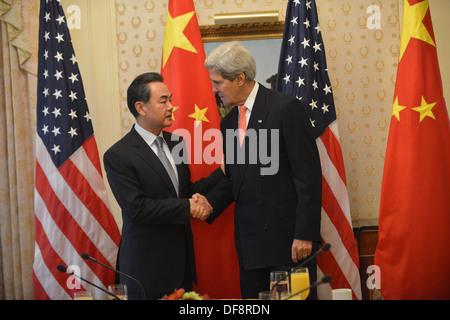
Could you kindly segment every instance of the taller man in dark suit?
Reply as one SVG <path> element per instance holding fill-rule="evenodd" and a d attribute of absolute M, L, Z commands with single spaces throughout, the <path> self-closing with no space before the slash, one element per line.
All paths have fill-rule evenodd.
<path fill-rule="evenodd" d="M 235 239 L 240 267 L 241 294 L 243 298 L 257 298 L 258 292 L 269 289 L 269 273 L 273 270 L 289 270 L 319 248 L 321 240 L 320 232 L 321 210 L 321 183 L 322 179 L 320 160 L 310 121 L 301 102 L 295 98 L 267 88 L 255 81 L 256 65 L 251 53 L 238 42 L 230 42 L 217 47 L 206 59 L 205 66 L 209 71 L 214 93 L 218 94 L 225 106 L 236 106 L 221 122 L 225 154 L 225 169 L 235 201 Z M 316 260 L 308 265 L 311 283 L 316 280 Z M 241 145 L 236 133 L 239 128 L 246 132 L 244 141 Z M 310 298 L 316 298 L 316 290 L 310 292 Z M 216 217 L 212 214 L 210 221 Z M 271 157 L 273 163 L 268 163 Z"/>
<path fill-rule="evenodd" d="M 180 140 L 162 129 L 172 124 L 172 109 L 170 89 L 163 83 L 163 77 L 157 73 L 146 73 L 137 77 L 128 88 L 127 97 L 129 110 L 136 117 L 136 123 L 128 133 L 104 154 L 104 163 L 108 180 L 115 197 L 122 210 L 123 223 L 121 240 L 118 256 L 117 269 L 137 279 L 144 286 L 147 299 L 159 299 L 165 294 L 169 294 L 179 287 L 188 291 L 192 289 L 196 276 L 194 256 L 193 236 L 190 225 L 190 216 L 205 220 L 213 210 L 206 198 L 196 193 L 204 194 L 226 177 L 219 168 L 208 177 L 192 184 L 190 180 L 190 171 L 187 163 L 179 161 L 187 155 L 174 154 L 170 152 Z M 117 282 L 127 284 L 130 299 L 141 299 L 140 287 L 126 277 L 121 276 Z"/>

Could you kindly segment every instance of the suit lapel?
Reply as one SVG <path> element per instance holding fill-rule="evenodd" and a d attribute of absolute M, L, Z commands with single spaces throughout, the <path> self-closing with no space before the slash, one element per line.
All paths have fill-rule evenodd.
<path fill-rule="evenodd" d="M 148 144 L 144 140 L 137 132 L 133 127 L 132 131 L 133 133 L 132 137 L 132 141 L 136 154 L 146 162 L 153 170 L 163 181 L 169 189 L 174 196 L 177 197 L 177 195 L 172 182 L 166 170 L 158 157 Z"/>
<path fill-rule="evenodd" d="M 266 89 L 260 84 L 251 113 L 247 128 L 247 130 L 254 130 L 258 138 L 259 136 L 259 130 L 264 128 L 266 118 L 268 114 L 269 106 L 266 100 Z M 242 179 L 247 168 L 249 163 L 249 159 L 258 159 L 258 154 L 254 154 L 258 152 L 257 143 L 254 143 L 248 146 L 248 154 L 244 165 L 238 166 L 237 176 L 236 174 L 238 189 L 239 189 L 241 185 Z M 242 147 L 246 148 L 245 143 Z M 256 139 L 259 141 L 259 138 Z"/>
<path fill-rule="evenodd" d="M 260 83 L 259 87 L 258 92 L 256 96 L 254 106 L 253 106 L 247 129 L 251 128 L 257 131 L 257 132 L 264 127 L 267 114 L 270 107 L 266 100 L 266 89 Z"/>
<path fill-rule="evenodd" d="M 184 185 L 184 181 L 189 180 L 190 178 L 189 173 L 190 172 L 186 173 L 187 156 L 186 152 L 188 151 L 184 148 L 182 155 L 178 154 L 173 154 L 178 177 L 179 189 L 179 193 L 181 196 Z M 172 152 L 174 147 L 178 145 L 179 143 L 183 143 L 186 148 L 185 142 L 180 142 L 181 137 L 179 140 L 172 141 L 172 134 L 163 130 L 163 135 L 165 140 L 168 145 L 170 151 Z M 187 179 L 186 177 L 187 174 Z"/>
<path fill-rule="evenodd" d="M 265 88 L 260 84 L 259 88 L 251 114 L 247 128 L 248 131 L 250 129 L 255 131 L 257 137 L 259 137 L 260 129 L 263 129 L 265 126 L 265 122 L 268 111 L 270 107 L 266 100 L 266 94 L 264 90 Z M 252 155 L 253 153 L 258 151 L 256 142 L 249 147 L 249 154 Z"/>

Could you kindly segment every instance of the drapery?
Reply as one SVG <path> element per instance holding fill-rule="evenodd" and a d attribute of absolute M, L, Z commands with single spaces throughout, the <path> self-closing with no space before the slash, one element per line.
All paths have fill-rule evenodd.
<path fill-rule="evenodd" d="M 36 130 L 35 120 L 37 79 L 36 74 L 38 45 L 37 41 L 39 6 L 39 0 L 0 0 L 0 159 L 0 300 L 22 300 L 33 299 L 32 274 L 32 264 L 34 252 L 34 183 L 35 145 L 34 138 Z"/>

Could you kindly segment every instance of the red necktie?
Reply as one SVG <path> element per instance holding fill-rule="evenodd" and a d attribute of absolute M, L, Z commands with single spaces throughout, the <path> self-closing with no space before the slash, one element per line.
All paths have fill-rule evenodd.
<path fill-rule="evenodd" d="M 247 120 L 246 113 L 247 107 L 244 105 L 243 104 L 240 108 L 239 123 L 239 136 L 240 146 L 242 146 L 247 126 Z"/>

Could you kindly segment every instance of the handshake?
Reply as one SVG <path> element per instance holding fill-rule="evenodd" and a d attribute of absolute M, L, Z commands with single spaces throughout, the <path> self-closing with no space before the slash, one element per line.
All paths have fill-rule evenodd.
<path fill-rule="evenodd" d="M 205 220 L 209 217 L 213 210 L 212 206 L 210 205 L 208 201 L 203 195 L 196 193 L 189 199 L 190 205 L 190 215 L 194 218 L 196 218 L 204 221 Z"/>

